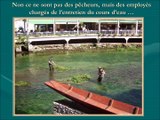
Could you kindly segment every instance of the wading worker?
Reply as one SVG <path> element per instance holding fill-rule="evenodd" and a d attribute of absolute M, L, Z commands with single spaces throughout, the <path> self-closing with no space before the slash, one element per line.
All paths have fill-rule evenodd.
<path fill-rule="evenodd" d="M 54 59 L 49 59 L 48 63 L 49 67 L 50 72 L 51 71 L 54 71 L 56 65 L 53 60 Z"/>
<path fill-rule="evenodd" d="M 100 82 L 103 80 L 105 74 L 106 74 L 104 69 L 100 67 L 98 69 L 98 77 L 97 81 Z"/>

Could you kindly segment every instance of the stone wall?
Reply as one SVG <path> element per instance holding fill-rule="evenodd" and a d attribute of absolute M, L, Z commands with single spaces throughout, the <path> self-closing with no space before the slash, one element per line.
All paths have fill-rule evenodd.
<path fill-rule="evenodd" d="M 29 44 L 28 47 L 29 51 L 32 52 L 38 52 L 50 50 L 84 50 L 89 49 L 104 48 L 110 49 L 125 48 L 138 47 L 142 47 L 142 43 L 133 43 L 135 44 L 129 43 L 126 44 L 122 43 L 100 43 L 96 44 L 90 43 L 88 44 L 70 44 L 66 45 L 65 43 L 65 45 L 61 44 L 43 45 L 33 45 Z M 21 50 L 22 45 L 16 45 L 16 47 L 15 51 L 18 52 L 22 52 L 22 48 Z"/>
<path fill-rule="evenodd" d="M 62 99 L 64 100 L 54 101 L 53 104 L 53 114 L 59 115 L 68 114 L 74 115 L 79 114 L 92 114 L 97 113 L 97 111 L 93 111 L 93 110 L 87 107 L 76 102 L 72 101 L 68 99 Z"/>
<path fill-rule="evenodd" d="M 84 113 L 78 110 L 72 108 L 68 106 L 57 102 L 53 102 L 54 106 L 54 110 L 53 108 L 54 114 L 60 115 L 63 114 L 84 114 Z"/>

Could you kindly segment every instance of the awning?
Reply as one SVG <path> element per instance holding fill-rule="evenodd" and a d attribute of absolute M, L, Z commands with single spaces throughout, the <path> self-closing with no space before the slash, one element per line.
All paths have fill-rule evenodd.
<path fill-rule="evenodd" d="M 29 23 L 34 24 L 53 24 L 55 22 L 52 20 L 40 20 L 36 19 L 38 20 L 29 20 Z"/>

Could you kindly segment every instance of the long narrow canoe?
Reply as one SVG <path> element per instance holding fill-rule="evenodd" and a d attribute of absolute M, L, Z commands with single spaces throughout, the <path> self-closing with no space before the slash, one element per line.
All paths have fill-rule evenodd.
<path fill-rule="evenodd" d="M 112 114 L 123 115 L 127 115 L 142 114 L 142 108 L 135 106 L 119 101 L 109 98 L 108 97 L 99 95 L 85 90 L 80 89 L 70 85 L 55 81 L 56 80 L 53 80 L 45 82 L 45 86 L 46 85 L 59 93 L 69 98 L 70 99 L 82 104 L 94 110 L 94 109 L 99 111 L 103 114 Z"/>

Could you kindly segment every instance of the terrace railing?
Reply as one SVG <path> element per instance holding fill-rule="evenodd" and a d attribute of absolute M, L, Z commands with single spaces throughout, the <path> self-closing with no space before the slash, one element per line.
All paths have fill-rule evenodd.
<path fill-rule="evenodd" d="M 79 35 L 95 35 L 99 34 L 99 31 L 97 30 L 88 30 L 84 31 L 77 31 L 79 32 L 75 31 L 56 31 L 55 34 L 52 32 L 47 32 L 49 31 L 43 32 L 32 32 L 28 33 L 29 36 L 33 37 L 37 37 L 50 36 L 57 36 L 55 35 L 59 36 L 72 35 L 78 36 Z M 105 36 L 111 36 L 109 35 L 113 36 L 111 35 L 118 36 L 116 35 L 121 36 L 142 36 L 142 30 L 138 30 L 136 35 L 136 30 L 119 30 L 119 34 L 118 35 L 117 30 L 101 30 L 100 34 L 104 35 L 103 36 L 107 35 Z M 17 32 L 15 34 L 17 37 L 23 35 L 21 36 L 26 36 L 27 34 L 27 33 L 23 33 Z"/>

